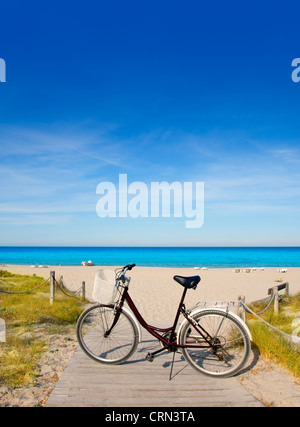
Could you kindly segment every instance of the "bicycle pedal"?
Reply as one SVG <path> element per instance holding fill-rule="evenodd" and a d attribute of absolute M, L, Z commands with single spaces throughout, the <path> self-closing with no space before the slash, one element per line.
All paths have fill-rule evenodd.
<path fill-rule="evenodd" d="M 154 355 L 152 353 L 148 353 L 146 356 L 146 360 L 149 362 L 153 362 L 154 358 Z"/>

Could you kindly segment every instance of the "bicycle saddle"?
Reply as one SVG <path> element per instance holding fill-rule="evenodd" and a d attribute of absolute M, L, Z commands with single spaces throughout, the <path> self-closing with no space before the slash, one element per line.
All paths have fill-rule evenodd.
<path fill-rule="evenodd" d="M 200 282 L 201 278 L 198 276 L 186 277 L 178 276 L 174 276 L 173 278 L 175 281 L 183 286 L 188 289 L 192 289 L 190 288 L 196 289 L 198 283 Z"/>

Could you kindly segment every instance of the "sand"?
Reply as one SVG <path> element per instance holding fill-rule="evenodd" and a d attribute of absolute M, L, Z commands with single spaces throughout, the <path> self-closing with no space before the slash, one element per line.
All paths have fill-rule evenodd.
<path fill-rule="evenodd" d="M 236 301 L 239 296 L 245 296 L 246 304 L 267 297 L 269 288 L 277 285 L 280 281 L 289 282 L 291 295 L 300 292 L 300 268 L 288 268 L 286 273 L 280 273 L 277 268 L 266 268 L 262 271 L 256 270 L 249 273 L 243 272 L 235 273 L 233 269 L 225 268 L 202 270 L 198 270 L 191 268 L 170 268 L 136 267 L 127 274 L 131 277 L 130 294 L 141 313 L 149 323 L 154 322 L 170 322 L 174 318 L 183 289 L 180 285 L 173 280 L 174 275 L 190 276 L 197 275 L 201 276 L 201 281 L 196 291 L 189 289 L 186 299 L 186 306 L 190 308 L 200 301 L 214 302 L 219 301 Z M 86 284 L 86 295 L 88 299 L 92 299 L 93 284 L 96 271 L 102 268 L 114 269 L 117 267 L 85 266 L 68 267 L 64 266 L 49 266 L 45 268 L 34 268 L 27 266 L 8 265 L 0 267 L 14 273 L 36 275 L 46 278 L 50 277 L 50 271 L 54 271 L 57 279 L 63 276 L 63 281 L 66 287 L 71 290 L 78 290 L 84 280 Z"/>

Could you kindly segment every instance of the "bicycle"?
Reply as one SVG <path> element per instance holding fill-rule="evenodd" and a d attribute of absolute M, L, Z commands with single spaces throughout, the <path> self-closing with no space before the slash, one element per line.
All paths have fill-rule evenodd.
<path fill-rule="evenodd" d="M 115 271 L 115 282 L 113 292 L 112 304 L 97 304 L 85 310 L 78 319 L 76 330 L 79 344 L 82 349 L 89 357 L 98 362 L 108 364 L 121 364 L 130 358 L 136 350 L 141 337 L 141 326 L 145 329 L 160 342 L 162 348 L 146 356 L 147 360 L 151 362 L 157 354 L 163 351 L 173 352 L 173 363 L 175 353 L 181 350 L 186 361 L 195 369 L 206 375 L 221 378 L 226 378 L 237 374 L 243 367 L 247 361 L 251 350 L 251 335 L 247 326 L 236 314 L 220 308 L 214 308 L 187 310 L 184 303 L 185 296 L 189 289 L 196 289 L 201 279 L 197 276 L 186 277 L 174 276 L 174 280 L 185 288 L 184 289 L 172 327 L 160 328 L 148 324 L 139 312 L 129 294 L 130 279 L 126 275 L 136 264 L 130 264 Z M 180 315 L 185 318 L 176 332 Z M 125 301 L 131 310 L 124 306 Z"/>

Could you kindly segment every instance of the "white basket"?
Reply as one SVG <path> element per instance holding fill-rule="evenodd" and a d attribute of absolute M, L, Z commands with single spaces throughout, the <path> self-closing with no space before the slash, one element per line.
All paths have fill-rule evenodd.
<path fill-rule="evenodd" d="M 115 281 L 115 274 L 113 270 L 104 269 L 96 272 L 92 297 L 94 301 L 104 304 L 111 304 L 114 300 L 116 294 Z"/>

